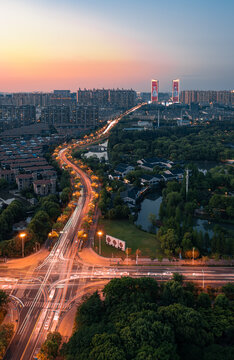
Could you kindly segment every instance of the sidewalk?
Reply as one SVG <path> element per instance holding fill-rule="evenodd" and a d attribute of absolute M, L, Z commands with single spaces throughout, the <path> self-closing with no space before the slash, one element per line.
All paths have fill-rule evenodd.
<path fill-rule="evenodd" d="M 14 332 L 16 332 L 17 326 L 18 328 L 19 314 L 17 308 L 14 302 L 12 301 L 10 301 L 8 305 L 8 308 L 7 313 L 2 323 L 3 324 L 13 324 L 14 326 Z"/>
<path fill-rule="evenodd" d="M 123 263 L 121 258 L 109 258 L 103 257 L 99 255 L 91 248 L 83 248 L 82 251 L 78 254 L 80 258 L 84 263 L 92 265 L 109 266 L 112 264 L 115 265 Z"/>
<path fill-rule="evenodd" d="M 79 254 L 80 259 L 85 263 L 92 265 L 108 266 L 112 265 L 132 265 L 130 266 L 136 265 L 140 265 L 171 266 L 234 266 L 234 260 L 222 260 L 216 261 L 218 260 L 211 259 L 205 262 L 200 259 L 196 260 L 186 259 L 173 261 L 165 258 L 161 261 L 157 259 L 152 260 L 152 259 L 144 257 L 138 257 L 138 263 L 136 264 L 136 259 L 126 258 L 123 261 L 122 258 L 109 258 L 98 255 L 92 248 L 84 248 Z"/>
<path fill-rule="evenodd" d="M 25 257 L 26 258 L 21 258 L 7 259 L 7 260 L 6 264 L 5 262 L 0 263 L 0 265 L 5 267 L 8 268 L 21 269 L 32 266 L 37 266 L 49 255 L 49 251 L 45 248 L 42 248 L 42 249 L 35 253 Z"/>

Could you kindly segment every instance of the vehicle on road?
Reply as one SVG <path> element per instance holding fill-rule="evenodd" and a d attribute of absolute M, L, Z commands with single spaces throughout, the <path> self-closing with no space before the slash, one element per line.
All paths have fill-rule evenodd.
<path fill-rule="evenodd" d="M 54 321 L 58 321 L 59 317 L 59 312 L 57 311 L 55 312 Z"/>
<path fill-rule="evenodd" d="M 49 299 L 53 299 L 55 291 L 55 289 L 52 289 L 49 296 Z"/>
<path fill-rule="evenodd" d="M 45 330 L 48 330 L 49 326 L 49 321 L 46 321 L 44 327 Z"/>

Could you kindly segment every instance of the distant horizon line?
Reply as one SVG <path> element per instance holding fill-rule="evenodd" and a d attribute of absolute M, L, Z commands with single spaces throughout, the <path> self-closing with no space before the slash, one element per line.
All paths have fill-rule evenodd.
<path fill-rule="evenodd" d="M 69 89 L 64 89 L 60 88 L 62 89 L 55 89 L 48 91 L 39 90 L 25 91 L 0 91 L 0 94 L 31 94 L 29 93 L 38 94 L 51 94 L 55 91 L 70 91 L 71 93 L 75 93 L 79 90 L 85 91 L 84 90 L 90 91 L 97 90 L 117 90 L 130 91 L 132 90 L 136 92 L 145 93 L 151 93 L 150 88 L 149 91 L 145 90 L 136 90 L 132 88 L 84 88 L 82 89 L 80 88 L 74 91 Z M 219 91 L 234 92 L 234 89 L 221 89 L 217 90 L 211 89 L 207 90 L 201 89 L 182 89 L 184 90 L 180 90 L 180 92 L 185 91 L 204 91 L 208 92 L 209 91 L 213 91 L 217 92 Z M 171 93 L 172 89 L 168 91 L 159 91 L 159 93 Z"/>

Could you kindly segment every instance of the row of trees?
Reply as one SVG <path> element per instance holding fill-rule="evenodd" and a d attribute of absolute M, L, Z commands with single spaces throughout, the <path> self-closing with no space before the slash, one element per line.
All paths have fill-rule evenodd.
<path fill-rule="evenodd" d="M 234 357 L 233 336 L 233 303 L 234 287 L 230 284 L 224 286 L 221 293 L 217 294 L 213 292 L 207 293 L 203 292 L 192 283 L 184 283 L 181 275 L 175 274 L 173 280 L 167 282 L 160 285 L 154 280 L 149 278 L 141 278 L 137 279 L 129 278 L 115 279 L 109 282 L 103 290 L 104 300 L 102 300 L 97 292 L 87 299 L 78 309 L 75 322 L 75 331 L 71 339 L 62 349 L 66 360 L 96 359 L 131 360 L 155 359 L 162 360 L 193 360 L 197 359 L 206 360 L 230 360 Z"/>
<path fill-rule="evenodd" d="M 187 127 L 164 127 L 155 131 L 132 131 L 130 132 L 122 131 L 123 127 L 126 127 L 126 123 L 122 122 L 113 130 L 109 140 L 109 145 L 111 161 L 117 164 L 125 159 L 129 162 L 133 162 L 139 158 L 156 156 L 170 159 L 176 161 L 180 160 L 184 161 L 193 160 L 218 160 L 222 159 L 233 158 L 234 154 L 234 150 L 227 145 L 233 141 L 234 135 L 234 126 L 232 122 L 219 123 L 215 122 L 207 126 Z"/>

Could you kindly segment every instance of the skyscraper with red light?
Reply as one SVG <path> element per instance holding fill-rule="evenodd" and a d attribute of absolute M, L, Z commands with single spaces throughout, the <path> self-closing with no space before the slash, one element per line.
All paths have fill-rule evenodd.
<path fill-rule="evenodd" d="M 178 79 L 174 80 L 172 82 L 172 99 L 173 103 L 179 103 L 179 88 L 180 80 Z"/>
<path fill-rule="evenodd" d="M 157 80 L 152 80 L 151 83 L 151 99 L 152 103 L 154 103 L 158 102 L 158 97 L 159 85 L 159 81 Z"/>

